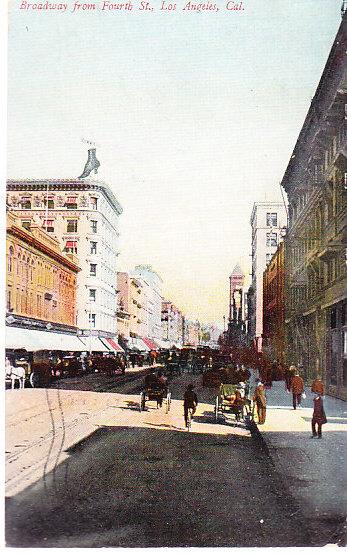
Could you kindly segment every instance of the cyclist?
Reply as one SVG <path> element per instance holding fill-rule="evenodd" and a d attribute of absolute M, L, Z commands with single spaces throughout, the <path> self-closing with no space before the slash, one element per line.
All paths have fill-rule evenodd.
<path fill-rule="evenodd" d="M 189 384 L 184 394 L 184 414 L 185 424 L 187 428 L 188 413 L 188 409 L 192 409 L 192 415 L 194 415 L 196 408 L 198 404 L 198 399 L 196 394 L 193 389 L 194 388 L 193 384 Z"/>

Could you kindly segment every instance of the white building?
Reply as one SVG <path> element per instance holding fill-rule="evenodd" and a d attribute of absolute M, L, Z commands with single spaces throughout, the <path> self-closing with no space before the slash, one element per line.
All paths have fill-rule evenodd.
<path fill-rule="evenodd" d="M 161 328 L 162 294 L 162 280 L 158 274 L 154 271 L 150 265 L 138 265 L 130 274 L 130 276 L 140 281 L 142 288 L 143 297 L 142 298 L 142 312 L 140 334 L 141 336 L 146 337 L 152 340 L 160 340 L 162 335 Z"/>
<path fill-rule="evenodd" d="M 253 308 L 252 313 L 248 315 L 249 323 L 248 330 L 250 335 L 255 339 L 258 350 L 261 350 L 263 327 L 263 273 L 267 265 L 276 251 L 278 244 L 285 229 L 287 225 L 287 220 L 286 209 L 283 203 L 265 202 L 254 203 L 250 221 L 252 228 L 252 272 Z"/>
<path fill-rule="evenodd" d="M 116 275 L 119 231 L 118 222 L 122 209 L 116 198 L 105 183 L 88 179 L 59 179 L 55 180 L 7 180 L 7 204 L 16 215 L 21 219 L 23 227 L 30 227 L 30 223 L 35 221 L 59 240 L 63 252 L 77 254 L 81 270 L 78 275 L 77 290 L 77 326 L 83 334 L 90 335 L 112 337 L 116 335 Z"/>

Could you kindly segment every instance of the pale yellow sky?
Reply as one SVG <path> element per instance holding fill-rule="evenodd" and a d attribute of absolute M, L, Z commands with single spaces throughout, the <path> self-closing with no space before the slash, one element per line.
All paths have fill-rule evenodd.
<path fill-rule="evenodd" d="M 164 280 L 164 293 L 191 317 L 221 323 L 228 310 L 228 276 L 238 261 L 247 276 L 250 271 L 250 215 L 254 200 L 281 200 L 279 185 L 328 55 L 340 21 L 340 3 L 335 0 L 247 0 L 244 13 L 187 14 L 137 13 L 100 14 L 70 14 L 22 12 L 18 9 L 20 2 L 12 0 L 9 18 L 8 178 L 77 177 L 82 171 L 86 155 L 82 137 L 91 138 L 99 144 L 100 178 L 108 181 L 124 209 L 121 219 L 120 269 L 127 270 L 140 263 L 151 264 Z"/>

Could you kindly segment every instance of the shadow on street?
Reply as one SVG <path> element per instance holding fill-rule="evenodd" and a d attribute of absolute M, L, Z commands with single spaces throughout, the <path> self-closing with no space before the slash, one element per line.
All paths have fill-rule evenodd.
<path fill-rule="evenodd" d="M 9 547 L 103 547 L 220 546 L 306 546 L 311 544 L 306 527 L 294 509 L 291 498 L 282 487 L 267 455 L 252 438 L 232 435 L 198 434 L 169 429 L 126 427 L 102 427 L 66 451 L 69 456 L 43 479 L 6 501 L 6 540 Z"/>

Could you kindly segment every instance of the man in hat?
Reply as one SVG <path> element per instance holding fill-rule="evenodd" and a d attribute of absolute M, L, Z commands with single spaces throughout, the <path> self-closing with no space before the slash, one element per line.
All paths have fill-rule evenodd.
<path fill-rule="evenodd" d="M 258 417 L 258 424 L 262 425 L 265 423 L 266 415 L 266 405 L 267 403 L 265 390 L 264 385 L 260 379 L 257 379 L 257 385 L 254 392 L 253 400 L 256 404 Z"/>
<path fill-rule="evenodd" d="M 302 394 L 304 391 L 304 383 L 303 379 L 302 379 L 299 374 L 299 370 L 298 372 L 297 370 L 291 382 L 291 388 L 293 399 L 293 408 L 295 411 L 298 405 L 300 408 Z"/>

